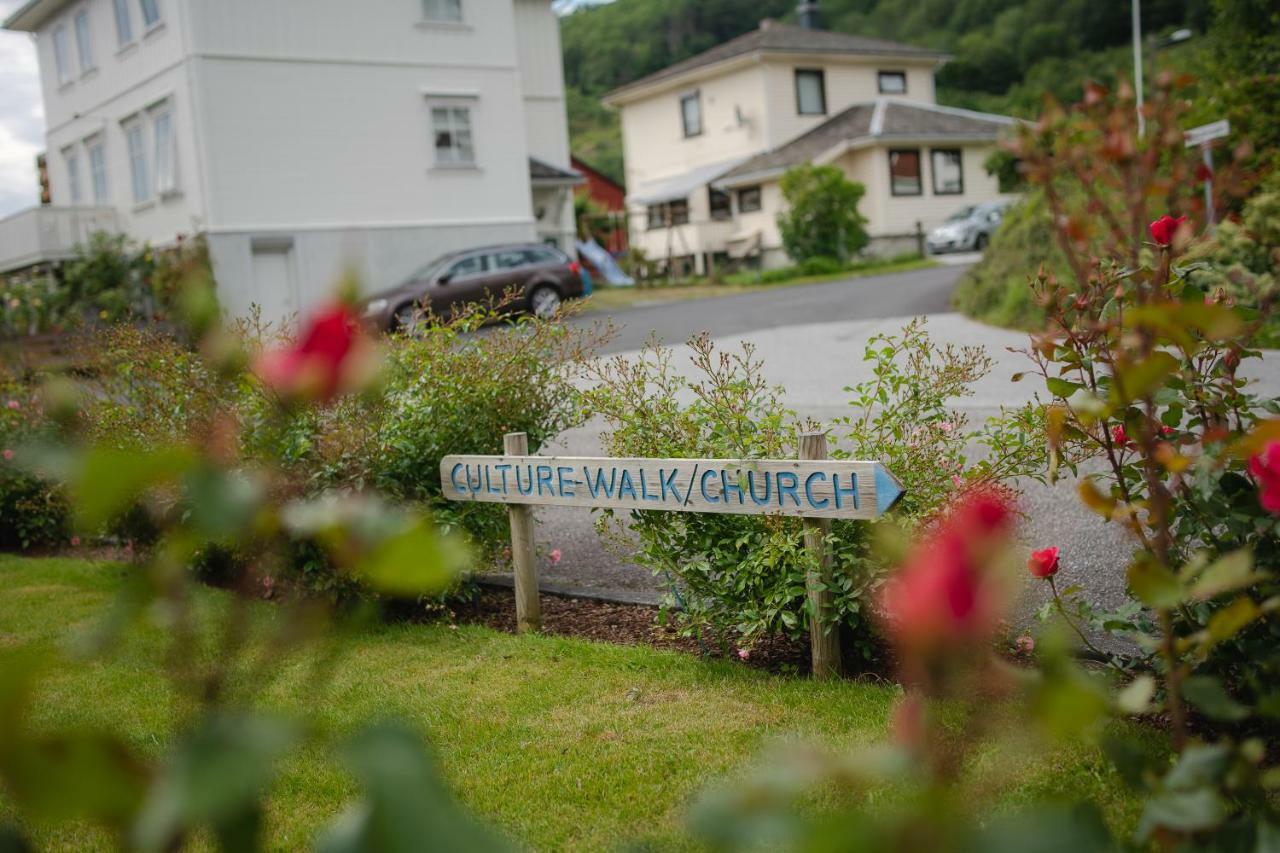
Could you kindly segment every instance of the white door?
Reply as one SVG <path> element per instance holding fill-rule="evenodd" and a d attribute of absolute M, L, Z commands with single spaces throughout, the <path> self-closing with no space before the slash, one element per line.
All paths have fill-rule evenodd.
<path fill-rule="evenodd" d="M 252 250 L 252 269 L 255 301 L 260 308 L 262 322 L 271 322 L 277 329 L 282 323 L 292 325 L 298 308 L 293 270 L 292 246 L 277 245 L 255 245 Z"/>

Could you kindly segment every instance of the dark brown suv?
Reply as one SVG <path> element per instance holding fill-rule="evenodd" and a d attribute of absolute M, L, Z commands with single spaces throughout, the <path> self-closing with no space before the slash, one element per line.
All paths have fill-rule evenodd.
<path fill-rule="evenodd" d="M 410 326 L 419 310 L 428 307 L 436 315 L 446 317 L 465 304 L 497 302 L 510 290 L 523 294 L 518 307 L 540 317 L 548 317 L 554 314 L 565 299 L 583 296 L 585 288 L 580 266 L 557 248 L 548 244 L 526 243 L 485 247 L 446 254 L 422 267 L 400 285 L 372 295 L 365 300 L 364 315 L 369 324 L 383 330 L 392 331 Z"/>

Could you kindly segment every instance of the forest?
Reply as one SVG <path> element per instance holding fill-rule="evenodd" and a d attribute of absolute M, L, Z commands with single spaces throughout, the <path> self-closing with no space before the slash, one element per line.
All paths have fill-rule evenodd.
<path fill-rule="evenodd" d="M 821 0 L 822 20 L 825 28 L 923 45 L 946 51 L 954 57 L 937 74 L 940 103 L 1026 117 L 1035 116 L 1047 92 L 1064 101 L 1075 100 L 1087 79 L 1109 82 L 1132 73 L 1130 4 L 1121 0 Z M 603 93 L 744 33 L 766 16 L 794 23 L 794 0 L 615 0 L 611 3 L 582 7 L 561 20 L 571 137 L 575 154 L 611 175 L 622 177 L 622 160 L 616 116 L 598 102 Z M 1271 0 L 1142 0 L 1142 15 L 1148 48 L 1159 48 L 1158 55 L 1148 57 L 1149 67 L 1176 65 L 1181 69 L 1208 74 L 1222 51 L 1210 49 L 1211 42 L 1228 43 L 1240 59 L 1262 67 L 1278 58 L 1248 47 L 1257 32 L 1275 31 L 1277 5 Z M 1176 44 L 1167 44 L 1169 33 L 1188 28 L 1193 36 Z"/>

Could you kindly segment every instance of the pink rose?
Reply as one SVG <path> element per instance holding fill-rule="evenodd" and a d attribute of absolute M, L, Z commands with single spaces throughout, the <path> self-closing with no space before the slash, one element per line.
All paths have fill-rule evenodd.
<path fill-rule="evenodd" d="M 1258 483 L 1260 503 L 1265 510 L 1274 515 L 1280 515 L 1280 440 L 1270 440 L 1261 452 L 1250 459 L 1249 470 Z"/>
<path fill-rule="evenodd" d="M 11 461 L 14 457 L 14 452 L 10 449 L 3 449 L 3 458 L 7 461 Z"/>
<path fill-rule="evenodd" d="M 70 545 L 73 547 L 79 547 L 81 543 L 80 537 L 76 536 L 72 536 L 70 540 Z"/>
<path fill-rule="evenodd" d="M 562 551 L 558 548 L 552 550 L 549 554 L 550 565 L 554 566 L 558 565 L 562 558 Z"/>
<path fill-rule="evenodd" d="M 345 305 L 335 304 L 321 309 L 310 318 L 296 341 L 290 346 L 265 352 L 257 360 L 255 372 L 263 382 L 285 396 L 326 401 L 349 390 L 356 384 L 360 349 L 363 339 L 358 319 Z"/>
<path fill-rule="evenodd" d="M 15 399 L 10 399 L 7 404 L 7 408 L 11 410 L 17 410 L 21 407 L 19 401 Z"/>
<path fill-rule="evenodd" d="M 1015 642 L 1015 649 L 1021 654 L 1029 654 L 1033 652 L 1035 648 L 1035 640 L 1029 635 L 1024 635 L 1017 638 Z"/>
<path fill-rule="evenodd" d="M 740 659 L 744 661 L 748 659 L 750 655 L 749 650 L 745 648 L 740 648 L 737 650 L 737 654 Z"/>

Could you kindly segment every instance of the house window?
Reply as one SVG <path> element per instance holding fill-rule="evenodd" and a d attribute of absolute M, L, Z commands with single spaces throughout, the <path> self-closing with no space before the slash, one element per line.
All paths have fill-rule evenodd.
<path fill-rule="evenodd" d="M 132 22 L 129 6 L 130 0 L 114 0 L 114 10 L 118 44 L 122 47 L 133 41 Z"/>
<path fill-rule="evenodd" d="M 145 30 L 149 30 L 156 26 L 160 23 L 161 18 L 158 0 L 139 0 L 141 12 Z"/>
<path fill-rule="evenodd" d="M 68 176 L 71 204 L 80 204 L 83 198 L 79 156 L 73 149 L 64 150 L 64 155 Z"/>
<path fill-rule="evenodd" d="M 826 115 L 824 70 L 818 69 L 796 69 L 795 76 L 796 105 L 798 114 L 803 115 Z"/>
<path fill-rule="evenodd" d="M 654 204 L 647 207 L 647 228 L 651 230 L 664 227 L 668 224 L 667 217 L 668 210 L 666 204 Z"/>
<path fill-rule="evenodd" d="M 906 94 L 907 88 L 906 73 L 903 71 L 878 71 L 878 91 L 882 94 Z"/>
<path fill-rule="evenodd" d="M 714 188 L 709 188 L 709 207 L 711 220 L 722 221 L 732 218 L 731 198 L 728 193 Z"/>
<path fill-rule="evenodd" d="M 963 194 L 964 190 L 962 159 L 962 152 L 958 149 L 932 149 L 931 154 L 931 166 L 933 193 L 937 195 L 950 195 Z"/>
<path fill-rule="evenodd" d="M 68 39 L 66 28 L 60 25 L 52 31 L 52 45 L 59 84 L 65 84 L 71 81 L 71 75 Z"/>
<path fill-rule="evenodd" d="M 85 142 L 88 156 L 93 197 L 94 203 L 100 205 L 107 204 L 107 182 L 105 152 L 104 145 L 101 137 L 95 137 Z"/>
<path fill-rule="evenodd" d="M 761 188 L 757 186 L 741 188 L 738 192 L 738 209 L 740 213 L 746 213 L 760 211 L 762 208 L 762 199 Z"/>
<path fill-rule="evenodd" d="M 912 149 L 910 150 L 890 150 L 889 155 L 891 178 L 891 194 L 897 196 L 922 195 L 920 150 Z"/>
<path fill-rule="evenodd" d="M 472 165 L 475 161 L 472 134 L 470 108 L 462 106 L 439 106 L 431 108 L 431 115 L 436 166 L 463 166 Z"/>
<path fill-rule="evenodd" d="M 81 75 L 94 69 L 89 14 L 87 9 L 83 9 L 75 15 L 74 22 L 79 64 Z"/>
<path fill-rule="evenodd" d="M 141 119 L 136 119 L 125 127 L 125 135 L 130 165 L 132 191 L 134 203 L 140 204 L 150 199 L 152 194 L 147 157 L 147 148 L 145 140 L 145 128 Z"/>
<path fill-rule="evenodd" d="M 155 160 L 155 189 L 159 195 L 164 196 L 177 191 L 176 148 L 176 141 L 173 129 L 172 112 L 166 104 L 152 110 L 150 114 L 153 136 Z"/>
<path fill-rule="evenodd" d="M 698 91 L 681 97 L 680 102 L 683 133 L 686 138 L 697 136 L 703 132 L 700 98 Z"/>
<path fill-rule="evenodd" d="M 462 22 L 461 0 L 423 0 L 423 14 L 424 20 L 431 21 Z"/>
<path fill-rule="evenodd" d="M 669 216 L 670 224 L 674 226 L 689 223 L 689 208 L 687 199 L 678 199 L 669 203 Z"/>

